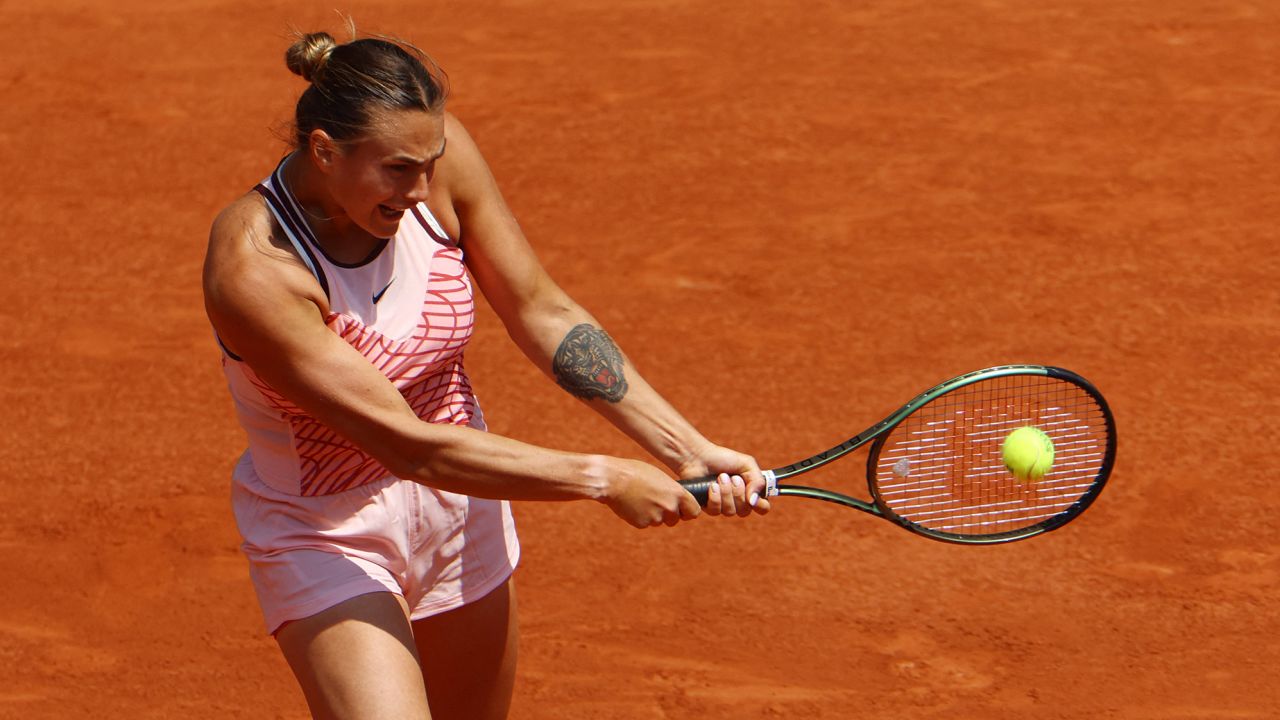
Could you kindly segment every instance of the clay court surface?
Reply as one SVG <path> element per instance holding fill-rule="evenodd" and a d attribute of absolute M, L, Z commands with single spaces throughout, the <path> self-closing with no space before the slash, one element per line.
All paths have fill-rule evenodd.
<path fill-rule="evenodd" d="M 779 466 L 841 441 L 935 382 L 971 369 L 1017 361 L 1061 365 L 1090 378 L 1110 399 L 1120 427 L 1119 467 L 1095 507 L 1063 531 L 991 549 L 944 546 L 836 506 L 783 498 L 769 517 L 738 523 L 709 517 L 673 530 L 634 531 L 595 504 L 519 505 L 522 655 L 513 719 L 686 718 L 1272 718 L 1280 716 L 1280 528 L 1275 450 L 1280 372 L 1280 8 L 1269 2 L 1182 0 L 632 2 L 359 2 L 344 4 L 364 30 L 399 34 L 431 51 L 452 77 L 451 109 L 470 127 L 546 266 L 599 319 L 651 380 L 710 437 Z M 273 168 L 301 81 L 283 67 L 288 27 L 339 29 L 329 2 L 0 0 L 0 212 L 5 274 L 0 287 L 0 718 L 306 718 L 305 703 L 273 641 L 265 636 L 229 508 L 229 471 L 242 445 L 202 307 L 198 276 L 211 217 Z M 467 360 L 493 431 L 558 448 L 639 456 L 640 450 L 537 373 L 486 309 Z M 858 461 L 843 463 L 849 489 L 863 478 Z"/>

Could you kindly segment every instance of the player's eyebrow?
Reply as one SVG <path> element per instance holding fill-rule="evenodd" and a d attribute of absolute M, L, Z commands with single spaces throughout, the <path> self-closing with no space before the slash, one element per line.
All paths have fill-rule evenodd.
<path fill-rule="evenodd" d="M 443 156 L 445 152 L 448 139 L 444 139 L 438 151 L 423 160 L 417 157 L 402 153 L 396 155 L 391 158 L 392 161 L 396 161 L 407 162 L 412 164 L 425 165 Z"/>

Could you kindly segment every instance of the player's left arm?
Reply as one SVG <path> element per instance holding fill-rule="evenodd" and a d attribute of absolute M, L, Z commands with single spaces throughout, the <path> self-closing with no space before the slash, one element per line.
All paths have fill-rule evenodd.
<path fill-rule="evenodd" d="M 506 203 L 476 144 L 456 118 L 446 113 L 447 151 L 437 164 L 435 182 L 442 184 L 458 217 L 461 243 L 469 270 L 515 343 L 542 371 L 637 442 L 682 479 L 723 473 L 742 476 L 744 483 L 739 487 L 726 480 L 714 492 L 707 510 L 750 514 L 749 498 L 757 494 L 756 512 L 768 511 L 760 468 L 752 457 L 711 443 L 647 382 L 596 319 L 566 293 L 543 268 Z"/>

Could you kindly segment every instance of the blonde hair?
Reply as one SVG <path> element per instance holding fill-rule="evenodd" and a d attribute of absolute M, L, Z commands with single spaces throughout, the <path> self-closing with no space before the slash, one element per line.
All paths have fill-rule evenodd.
<path fill-rule="evenodd" d="M 313 81 L 317 73 L 324 65 L 333 51 L 338 45 L 332 36 L 325 32 L 302 34 L 298 39 L 286 52 L 286 64 L 290 71 L 309 82 Z"/>
<path fill-rule="evenodd" d="M 447 94 L 447 77 L 427 55 L 409 43 L 384 37 L 366 37 L 339 44 L 326 32 L 301 33 L 285 54 L 286 64 L 290 71 L 308 81 L 310 85 L 299 98 L 295 112 L 294 142 L 298 148 L 305 147 L 312 130 L 322 129 L 337 141 L 356 139 L 365 132 L 375 109 L 411 109 L 437 113 L 443 110 Z M 350 26 L 354 38 L 354 26 Z"/>

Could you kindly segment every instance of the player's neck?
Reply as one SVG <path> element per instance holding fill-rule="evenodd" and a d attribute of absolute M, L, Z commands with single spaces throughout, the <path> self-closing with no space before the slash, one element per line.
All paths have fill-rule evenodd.
<path fill-rule="evenodd" d="M 315 238 L 327 255 L 343 262 L 356 262 L 366 257 L 378 243 L 382 242 L 354 223 L 325 187 L 323 175 L 308 162 L 307 158 L 295 152 L 286 159 L 281 175 L 286 186 L 285 190 L 291 195 L 303 211 L 305 219 Z"/>

